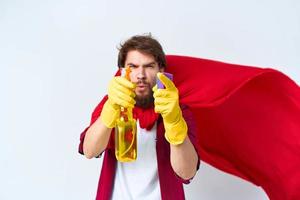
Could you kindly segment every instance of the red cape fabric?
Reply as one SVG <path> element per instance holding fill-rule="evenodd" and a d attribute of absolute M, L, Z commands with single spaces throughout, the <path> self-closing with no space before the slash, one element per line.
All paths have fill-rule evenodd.
<path fill-rule="evenodd" d="M 201 160 L 221 170 L 249 181 L 263 188 L 271 200 L 300 200 L 300 87 L 282 72 L 269 68 L 263 68 L 239 65 L 192 57 L 167 55 L 167 72 L 174 74 L 174 82 L 179 91 L 180 97 L 180 104 L 188 105 L 193 113 L 196 121 L 198 133 L 198 152 Z M 96 109 L 100 110 L 107 97 L 105 97 Z M 94 112 L 92 118 L 92 123 L 99 116 Z"/>
<path fill-rule="evenodd" d="M 174 75 L 174 82 L 180 92 L 180 103 L 189 106 L 194 114 L 198 130 L 199 144 L 199 153 L 201 160 L 223 171 L 237 176 L 262 187 L 271 200 L 300 200 L 300 87 L 284 74 L 274 69 L 253 67 L 226 63 L 211 60 L 189 57 L 168 55 L 167 60 L 167 67 L 166 71 Z"/>

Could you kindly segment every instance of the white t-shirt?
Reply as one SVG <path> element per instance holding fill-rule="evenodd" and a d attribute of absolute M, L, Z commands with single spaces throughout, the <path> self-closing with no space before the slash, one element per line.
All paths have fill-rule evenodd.
<path fill-rule="evenodd" d="M 156 123 L 150 131 L 140 128 L 138 121 L 137 122 L 137 160 L 132 162 L 117 162 L 116 172 L 115 177 L 113 190 L 112 195 L 112 200 L 136 200 L 134 199 L 152 200 L 161 199 L 160 185 L 159 184 L 157 163 L 156 146 Z"/>

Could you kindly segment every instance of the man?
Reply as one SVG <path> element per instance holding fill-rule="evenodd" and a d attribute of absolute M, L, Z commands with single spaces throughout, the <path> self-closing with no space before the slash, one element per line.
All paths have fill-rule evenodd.
<path fill-rule="evenodd" d="M 126 41 L 121 47 L 118 58 L 118 67 L 121 68 L 128 66 L 131 68 L 130 81 L 122 77 L 114 77 L 111 81 L 108 88 L 108 96 L 102 100 L 93 113 L 92 124 L 81 134 L 81 143 L 79 148 L 79 152 L 84 154 L 87 158 L 99 157 L 105 150 L 105 155 L 98 187 L 97 199 L 184 199 L 184 193 L 182 183 L 189 183 L 189 181 L 195 174 L 199 166 L 199 160 L 196 150 L 196 132 L 193 117 L 188 107 L 179 104 L 179 96 L 178 91 L 173 82 L 162 73 L 166 67 L 166 61 L 164 52 L 159 42 L 149 35 L 135 36 Z M 138 156 L 137 160 L 131 163 L 122 163 L 116 161 L 114 153 L 113 129 L 120 112 L 120 106 L 133 108 L 134 116 L 136 116 L 138 124 L 137 139 L 138 137 Z M 166 89 L 157 89 L 156 84 L 157 77 L 164 85 Z"/>

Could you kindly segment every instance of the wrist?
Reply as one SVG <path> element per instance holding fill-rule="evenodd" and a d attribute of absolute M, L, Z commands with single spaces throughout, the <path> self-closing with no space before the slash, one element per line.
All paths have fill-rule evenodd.
<path fill-rule="evenodd" d="M 174 109 L 173 110 L 172 112 L 171 112 L 166 116 L 163 115 L 162 117 L 163 117 L 164 124 L 168 126 L 173 126 L 179 123 L 182 117 L 182 113 L 180 107 L 178 109 Z M 175 110 L 177 112 L 174 112 L 174 110 Z"/>
<path fill-rule="evenodd" d="M 182 144 L 184 141 L 187 135 L 188 128 L 186 122 L 182 116 L 180 116 L 178 121 L 175 123 L 170 124 L 166 126 L 165 124 L 165 137 L 167 141 L 171 144 L 175 145 Z"/>
<path fill-rule="evenodd" d="M 114 104 L 108 99 L 105 103 L 102 110 L 100 117 L 101 122 L 108 128 L 112 128 L 115 127 L 116 123 L 116 121 L 120 113 L 120 108 L 119 106 Z"/>

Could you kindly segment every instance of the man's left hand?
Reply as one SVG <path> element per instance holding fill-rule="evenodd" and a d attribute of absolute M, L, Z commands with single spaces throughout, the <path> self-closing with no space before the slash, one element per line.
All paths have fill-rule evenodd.
<path fill-rule="evenodd" d="M 175 145 L 183 143 L 187 135 L 187 126 L 182 114 L 179 104 L 179 99 L 178 90 L 172 81 L 162 73 L 157 73 L 157 77 L 164 85 L 166 89 L 157 89 L 157 86 L 153 87 L 154 97 L 155 112 L 161 114 L 162 116 L 165 128 L 165 137 L 169 143 Z"/>

